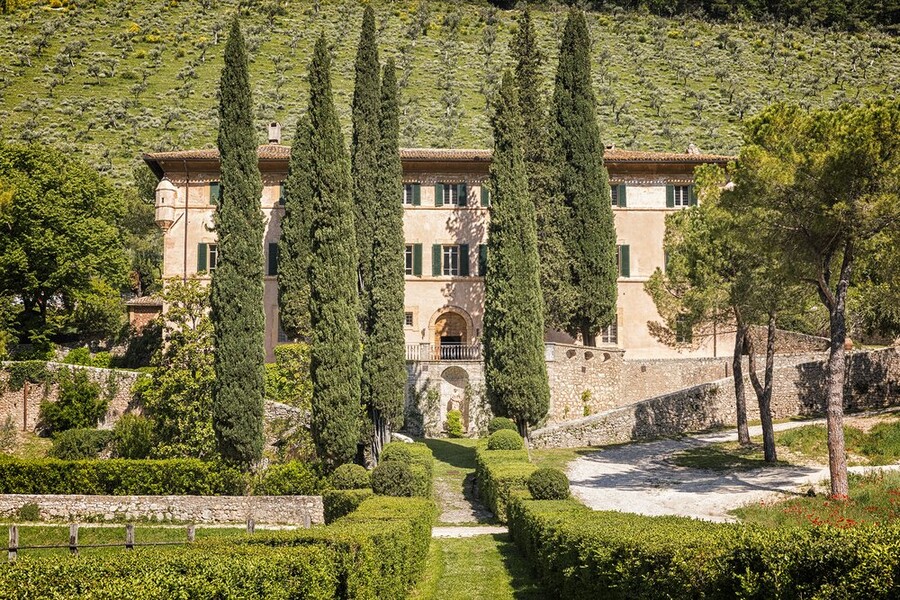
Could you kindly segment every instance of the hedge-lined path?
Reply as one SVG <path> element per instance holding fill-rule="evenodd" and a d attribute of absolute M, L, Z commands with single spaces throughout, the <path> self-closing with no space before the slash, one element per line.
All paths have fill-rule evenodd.
<path fill-rule="evenodd" d="M 435 498 L 440 510 L 439 522 L 447 524 L 468 523 L 495 523 L 494 515 L 484 507 L 478 499 L 474 485 L 475 458 L 474 449 L 477 439 L 427 439 L 423 442 L 431 449 L 434 456 L 434 484 Z"/>
<path fill-rule="evenodd" d="M 673 455 L 686 450 L 713 443 L 738 441 L 735 429 L 722 432 L 686 436 L 678 439 L 667 439 L 611 447 L 579 457 L 570 464 L 567 470 L 574 496 L 594 510 L 613 510 L 650 515 L 677 515 L 722 522 L 736 521 L 727 511 L 750 503 L 769 500 L 800 493 L 801 489 L 818 484 L 830 476 L 826 465 L 783 465 L 747 470 L 714 471 L 677 466 L 671 462 Z M 807 425 L 825 423 L 824 419 L 775 424 L 776 431 Z M 750 427 L 751 436 L 761 435 L 761 427 Z M 852 467 L 850 471 L 863 472 L 874 467 Z"/>

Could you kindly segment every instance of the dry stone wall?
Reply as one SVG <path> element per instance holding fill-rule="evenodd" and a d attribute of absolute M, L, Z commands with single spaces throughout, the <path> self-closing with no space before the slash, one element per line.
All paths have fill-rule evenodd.
<path fill-rule="evenodd" d="M 38 506 L 42 520 L 81 521 L 144 521 L 202 523 L 244 523 L 250 518 L 260 524 L 289 524 L 300 525 L 324 523 L 323 502 L 321 496 L 149 496 L 39 495 L 22 495 L 6 494 L 0 496 L 0 517 L 15 517 L 24 504 L 34 504 Z"/>

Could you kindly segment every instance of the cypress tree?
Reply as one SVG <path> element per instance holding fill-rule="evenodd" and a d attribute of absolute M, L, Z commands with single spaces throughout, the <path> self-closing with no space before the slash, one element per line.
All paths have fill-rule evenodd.
<path fill-rule="evenodd" d="M 549 407 L 549 389 L 543 343 L 543 310 L 534 208 L 528 194 L 526 170 L 522 149 L 522 131 L 517 95 L 512 76 L 508 71 L 502 80 L 493 121 L 494 149 L 490 172 L 492 195 L 488 238 L 484 325 L 485 381 L 488 400 L 499 412 L 515 419 L 521 433 L 525 436 L 529 424 L 536 424 L 546 413 Z"/>
<path fill-rule="evenodd" d="M 402 170 L 399 153 L 399 100 L 394 61 L 390 58 L 384 68 L 381 91 L 379 128 L 380 138 L 377 154 L 376 198 L 380 198 L 373 225 L 371 303 L 369 313 L 370 332 L 364 346 L 363 367 L 363 396 L 368 406 L 374 427 L 373 455 L 377 458 L 383 445 L 389 441 L 390 431 L 402 425 L 404 391 L 407 374 L 405 362 L 404 309 L 404 294 L 405 290 L 404 265 L 403 208 L 399 200 L 402 183 Z"/>
<path fill-rule="evenodd" d="M 221 159 L 221 197 L 215 217 L 218 245 L 218 264 L 213 276 L 210 302 L 214 336 L 214 349 L 213 424 L 220 453 L 225 460 L 245 466 L 261 457 L 263 445 L 264 352 L 263 259 L 264 224 L 260 206 L 262 187 L 259 169 L 246 48 L 237 17 L 232 21 L 225 49 L 225 62 L 220 81 L 218 146 Z"/>
<path fill-rule="evenodd" d="M 310 124 L 309 165 L 311 199 L 309 284 L 310 290 L 312 409 L 312 434 L 320 457 L 331 467 L 351 461 L 355 455 L 360 429 L 360 378 L 361 348 L 357 318 L 357 269 L 358 259 L 354 226 L 349 162 L 338 117 L 334 106 L 330 78 L 331 60 L 324 34 L 316 42 L 309 73 L 310 98 L 308 112 Z"/>
<path fill-rule="evenodd" d="M 359 265 L 360 306 L 363 335 L 367 336 L 371 328 L 370 313 L 373 260 L 372 255 L 376 213 L 384 207 L 379 204 L 375 189 L 377 174 L 379 135 L 379 64 L 374 11 L 370 5 L 365 7 L 361 33 L 355 61 L 355 79 L 352 103 L 352 124 L 351 171 L 353 182 L 353 198 Z"/>
<path fill-rule="evenodd" d="M 511 47 L 515 63 L 515 79 L 522 119 L 522 142 L 530 195 L 535 208 L 538 234 L 538 250 L 541 261 L 541 284 L 545 305 L 545 325 L 550 328 L 565 329 L 574 310 L 575 294 L 569 275 L 569 258 L 563 238 L 568 213 L 562 203 L 554 173 L 551 146 L 547 142 L 550 130 L 540 69 L 543 61 L 529 11 L 527 7 L 520 14 L 517 33 L 512 42 Z"/>
<path fill-rule="evenodd" d="M 591 86 L 590 63 L 590 42 L 584 16 L 580 10 L 572 9 L 568 14 L 560 50 L 554 93 L 554 148 L 563 203 L 568 212 L 564 238 L 571 262 L 570 275 L 576 293 L 575 304 L 567 329 L 572 336 L 580 333 L 585 345 L 594 345 L 597 329 L 614 321 L 617 296 L 616 237 L 611 206 L 611 195 L 607 172 L 603 163 L 603 147 L 595 114 L 596 101 Z"/>
<path fill-rule="evenodd" d="M 285 182 L 285 213 L 281 223 L 282 234 L 279 241 L 278 264 L 279 312 L 283 329 L 290 338 L 310 339 L 309 306 L 309 283 L 307 278 L 310 256 L 310 224 L 312 216 L 311 207 L 310 154 L 311 134 L 308 116 L 304 116 L 298 121 L 297 132 L 291 151 L 288 176 Z"/>

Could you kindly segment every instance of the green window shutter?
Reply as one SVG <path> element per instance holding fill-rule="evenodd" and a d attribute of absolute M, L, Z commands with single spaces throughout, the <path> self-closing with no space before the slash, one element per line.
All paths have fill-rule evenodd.
<path fill-rule="evenodd" d="M 486 276 L 487 268 L 487 244 L 479 244 L 478 263 L 478 274 L 483 277 Z"/>
<path fill-rule="evenodd" d="M 627 207 L 626 194 L 626 184 L 618 184 L 618 207 Z"/>
<path fill-rule="evenodd" d="M 283 182 L 279 184 L 279 195 L 278 204 L 281 205 L 285 205 L 285 183 Z"/>
<path fill-rule="evenodd" d="M 460 276 L 466 277 L 470 275 L 469 254 L 469 244 L 462 244 L 459 246 L 459 250 L 460 270 L 459 268 Z"/>
<path fill-rule="evenodd" d="M 695 191 L 695 186 L 693 185 L 688 186 L 689 202 L 689 206 L 696 206 L 698 203 L 697 197 Z"/>
<path fill-rule="evenodd" d="M 626 278 L 630 277 L 630 245 L 619 245 L 620 265 L 620 276 Z"/>
<path fill-rule="evenodd" d="M 457 185 L 458 201 L 458 206 L 467 206 L 468 199 L 467 190 L 467 185 L 464 183 L 462 183 Z"/>
<path fill-rule="evenodd" d="M 674 208 L 675 204 L 674 203 L 674 185 L 666 185 L 666 208 Z"/>
<path fill-rule="evenodd" d="M 483 182 L 481 185 L 480 203 L 482 207 L 486 207 L 490 206 L 490 191 L 487 186 L 487 182 Z"/>
<path fill-rule="evenodd" d="M 432 256 L 433 260 L 432 269 L 432 276 L 440 276 L 442 273 L 441 265 L 442 267 L 442 246 L 439 244 L 434 244 L 432 247 Z"/>
<path fill-rule="evenodd" d="M 278 254 L 278 243 L 268 243 L 268 270 L 267 274 L 270 276 L 277 276 Z"/>
<path fill-rule="evenodd" d="M 444 185 L 438 182 L 435 186 L 435 194 L 434 205 L 437 207 L 443 206 L 443 191 Z"/>
<path fill-rule="evenodd" d="M 208 271 L 207 270 L 208 244 L 204 243 L 199 243 L 197 253 L 197 273 Z"/>
<path fill-rule="evenodd" d="M 422 244 L 413 244 L 413 275 L 420 277 L 422 276 Z"/>
<path fill-rule="evenodd" d="M 221 187 L 219 182 L 211 182 L 209 188 L 209 203 L 213 205 L 217 205 L 221 197 Z"/>
<path fill-rule="evenodd" d="M 413 186 L 413 206 L 421 206 L 421 187 L 419 183 L 415 183 Z"/>

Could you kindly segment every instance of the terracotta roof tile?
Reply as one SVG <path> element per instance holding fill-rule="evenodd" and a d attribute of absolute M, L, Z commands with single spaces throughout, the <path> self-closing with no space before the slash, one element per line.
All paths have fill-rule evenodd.
<path fill-rule="evenodd" d="M 126 302 L 126 306 L 163 306 L 163 300 L 160 298 L 152 296 L 145 296 L 141 297 L 134 298 Z"/>

